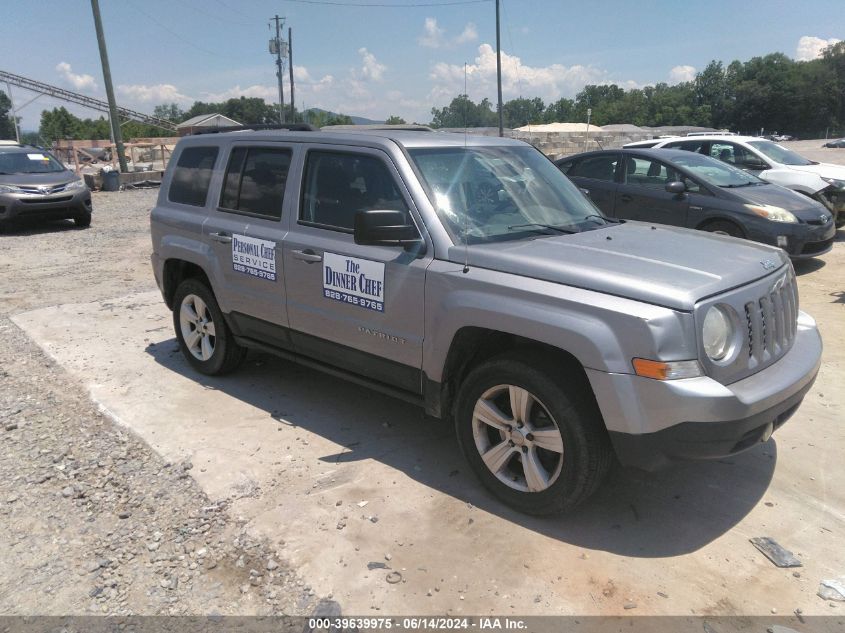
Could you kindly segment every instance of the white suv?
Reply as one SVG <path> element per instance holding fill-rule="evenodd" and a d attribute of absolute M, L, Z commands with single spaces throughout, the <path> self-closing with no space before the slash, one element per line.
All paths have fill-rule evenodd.
<path fill-rule="evenodd" d="M 708 135 L 707 136 L 683 137 L 639 142 L 627 144 L 625 148 L 641 148 L 645 147 L 682 149 L 708 155 L 745 170 L 769 182 L 797 191 L 817 200 L 826 206 L 836 216 L 836 226 L 841 227 L 845 222 L 845 167 L 812 161 L 772 141 L 755 137 Z"/>

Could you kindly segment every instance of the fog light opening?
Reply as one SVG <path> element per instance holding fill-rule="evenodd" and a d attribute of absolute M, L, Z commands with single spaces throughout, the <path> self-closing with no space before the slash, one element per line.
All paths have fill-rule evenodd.
<path fill-rule="evenodd" d="M 784 235 L 778 235 L 777 238 L 777 246 L 785 249 L 788 245 L 788 237 Z"/>

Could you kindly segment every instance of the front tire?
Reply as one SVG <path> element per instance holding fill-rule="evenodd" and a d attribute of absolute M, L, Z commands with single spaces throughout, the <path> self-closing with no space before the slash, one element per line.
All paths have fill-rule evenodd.
<path fill-rule="evenodd" d="M 239 366 L 247 351 L 236 343 L 211 290 L 200 280 L 191 278 L 184 281 L 179 285 L 175 293 L 173 303 L 173 315 L 174 327 L 181 351 L 191 366 L 201 373 L 208 375 L 220 375 L 231 372 Z"/>
<path fill-rule="evenodd" d="M 73 217 L 75 224 L 78 228 L 86 228 L 90 226 L 92 219 L 92 215 L 90 211 L 86 211 Z"/>
<path fill-rule="evenodd" d="M 736 225 L 731 222 L 722 220 L 718 220 L 710 222 L 702 227 L 702 230 L 715 233 L 717 234 L 740 238 L 745 238 L 743 231 Z"/>
<path fill-rule="evenodd" d="M 524 513 L 540 515 L 571 511 L 595 492 L 609 470 L 613 453 L 597 407 L 584 382 L 578 379 L 565 386 L 551 377 L 562 376 L 561 364 L 546 361 L 539 355 L 530 356 L 514 354 L 498 357 L 474 369 L 461 386 L 455 409 L 456 430 L 461 449 L 481 482 L 504 503 Z"/>

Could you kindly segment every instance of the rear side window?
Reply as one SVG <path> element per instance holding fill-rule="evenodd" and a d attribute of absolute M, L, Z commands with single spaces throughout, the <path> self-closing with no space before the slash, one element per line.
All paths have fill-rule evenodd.
<path fill-rule="evenodd" d="M 663 189 L 667 183 L 679 180 L 679 176 L 675 170 L 659 161 L 647 158 L 628 156 L 626 162 L 626 184 L 658 189 Z"/>
<path fill-rule="evenodd" d="M 597 180 L 614 181 L 616 168 L 618 160 L 618 155 L 612 154 L 599 156 L 589 157 L 576 161 L 570 169 L 565 173 L 571 177 L 578 177 L 589 178 Z"/>
<path fill-rule="evenodd" d="M 304 189 L 299 221 L 308 224 L 313 224 L 350 232 L 354 229 L 355 214 L 365 210 L 396 210 L 408 214 L 408 207 L 391 174 L 383 162 L 375 157 L 367 155 L 314 151 L 310 151 L 307 158 Z"/>
<path fill-rule="evenodd" d="M 285 188 L 290 166 L 292 154 L 290 150 L 273 148 L 252 148 L 236 147 L 232 151 L 226 173 L 220 204 L 221 208 L 243 213 L 259 215 L 274 219 L 280 219 Z"/>
<path fill-rule="evenodd" d="M 182 150 L 173 174 L 169 191 L 169 200 L 173 202 L 195 206 L 205 206 L 213 168 L 218 154 L 218 147 L 190 147 Z"/>
<path fill-rule="evenodd" d="M 707 154 L 706 141 L 696 140 L 691 141 L 682 141 L 669 143 L 663 146 L 664 148 L 673 149 L 679 149 L 703 154 Z"/>

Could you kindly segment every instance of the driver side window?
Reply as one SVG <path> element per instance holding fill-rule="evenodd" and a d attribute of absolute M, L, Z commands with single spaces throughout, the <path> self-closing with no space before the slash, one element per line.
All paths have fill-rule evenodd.
<path fill-rule="evenodd" d="M 310 151 L 307 157 L 299 222 L 351 233 L 354 227 L 355 216 L 358 212 L 368 210 L 390 210 L 401 211 L 407 216 L 409 209 L 391 174 L 381 160 L 369 155 L 336 152 Z"/>

